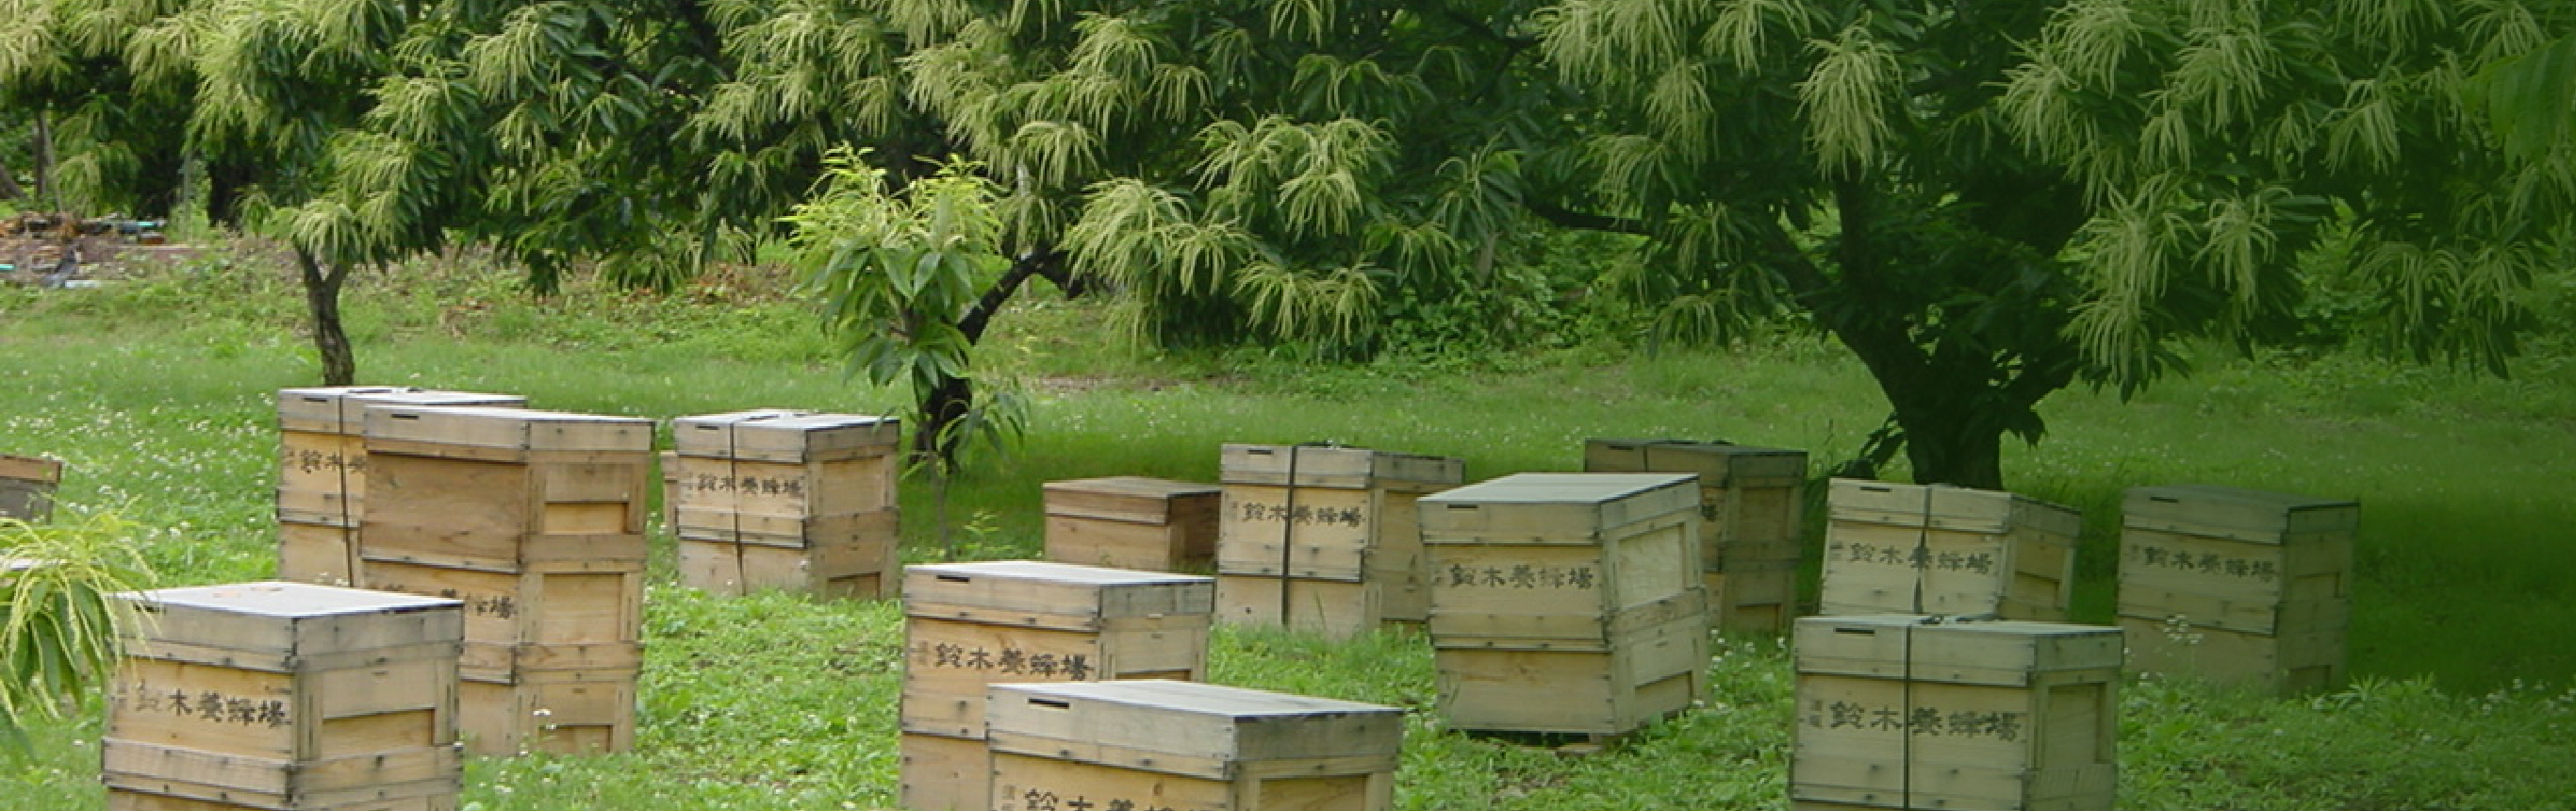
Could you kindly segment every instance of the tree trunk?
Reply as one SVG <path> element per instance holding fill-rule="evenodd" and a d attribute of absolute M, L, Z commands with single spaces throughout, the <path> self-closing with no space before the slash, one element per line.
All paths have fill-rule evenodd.
<path fill-rule="evenodd" d="M 321 362 L 324 386 L 354 386 L 356 376 L 353 350 L 342 323 L 339 293 L 349 271 L 346 265 L 334 265 L 327 268 L 307 249 L 299 245 L 295 249 L 313 323 L 313 335 Z"/>
<path fill-rule="evenodd" d="M 917 427 L 914 442 L 915 452 L 925 458 L 935 455 L 945 468 L 953 469 L 958 459 L 960 439 L 950 435 L 951 427 L 968 415 L 973 407 L 975 395 L 972 380 L 964 377 L 950 377 L 943 380 L 922 394 L 917 404 L 923 424 Z"/>
<path fill-rule="evenodd" d="M 13 172 L 4 164 L 0 164 L 0 201 L 13 200 L 19 199 L 25 195 L 25 191 L 16 180 Z"/>
<path fill-rule="evenodd" d="M 59 211 L 60 203 L 53 179 L 54 158 L 52 143 L 49 111 L 38 110 L 33 133 L 33 158 L 35 163 L 33 171 L 35 203 L 49 213 Z"/>

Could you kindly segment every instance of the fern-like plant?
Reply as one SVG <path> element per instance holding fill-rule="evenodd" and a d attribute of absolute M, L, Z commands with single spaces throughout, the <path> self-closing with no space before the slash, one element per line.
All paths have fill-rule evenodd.
<path fill-rule="evenodd" d="M 59 717 L 81 697 L 96 692 L 111 678 L 121 636 L 133 621 L 123 604 L 110 595 L 146 587 L 154 577 L 133 541 L 135 525 L 109 512 L 96 512 L 69 523 L 36 524 L 0 517 L 0 737 L 8 748 L 23 748 L 25 722 Z"/>

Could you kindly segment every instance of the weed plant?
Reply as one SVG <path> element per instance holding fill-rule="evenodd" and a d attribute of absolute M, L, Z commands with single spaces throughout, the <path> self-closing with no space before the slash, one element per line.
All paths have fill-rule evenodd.
<path fill-rule="evenodd" d="M 2127 401 L 2072 389 L 2046 402 L 2047 442 L 2007 448 L 2006 473 L 2016 490 L 2086 510 L 2077 621 L 2110 620 L 2119 491 L 2136 485 L 2201 482 L 2355 498 L 2363 504 L 2350 648 L 2354 680 L 2323 695 L 2281 700 L 2172 680 L 2123 684 L 2121 809 L 2546 809 L 2576 806 L 2576 601 L 2567 527 L 2576 523 L 2564 460 L 2576 457 L 2576 366 L 2535 357 L 2511 381 L 2336 355 L 2241 358 L 2206 351 L 2202 371 Z M 1215 481 L 1218 443 L 1327 441 L 1464 458 L 1470 478 L 1574 467 L 1589 436 L 1716 438 L 1809 450 L 1820 469 L 1853 453 L 1886 412 L 1867 376 L 1837 348 L 1790 336 L 1713 352 L 1638 355 L 1590 340 L 1546 347 L 1517 367 L 1393 352 L 1374 362 L 1321 367 L 1236 354 L 1163 355 L 1099 345 L 1094 305 L 1038 296 L 1012 312 L 995 338 L 996 363 L 1035 397 L 1034 431 L 1017 451 L 959 474 L 941 527 L 918 474 L 904 484 L 908 559 L 1030 557 L 1040 552 L 1040 483 L 1113 473 Z M 110 509 L 147 526 L 143 553 L 172 585 L 264 579 L 274 570 L 275 390 L 315 382 L 292 278 L 254 252 L 74 291 L 0 290 L 0 452 L 51 454 L 69 463 L 62 499 L 67 514 Z M 673 585 L 668 538 L 656 536 L 637 752 L 607 757 L 473 758 L 467 772 L 466 809 L 862 809 L 894 804 L 901 620 L 893 603 L 816 602 L 788 595 L 714 598 Z M 662 417 L 772 406 L 880 414 L 896 407 L 887 394 L 854 386 L 776 277 L 744 269 L 665 296 L 602 290 L 577 281 L 558 297 L 531 300 L 510 276 L 462 256 L 369 275 L 354 282 L 347 299 L 364 382 L 526 394 L 538 408 Z M 1719 640 L 1703 706 L 1583 759 L 1440 727 L 1430 656 L 1422 638 L 1394 630 L 1339 644 L 1294 634 L 1220 629 L 1212 642 L 1213 681 L 1411 708 L 1396 800 L 1402 809 L 1785 809 L 1794 681 L 1785 644 L 1760 635 Z M 31 730 L 35 756 L 0 760 L 0 795 L 13 810 L 88 811 L 101 807 L 95 707 Z"/>

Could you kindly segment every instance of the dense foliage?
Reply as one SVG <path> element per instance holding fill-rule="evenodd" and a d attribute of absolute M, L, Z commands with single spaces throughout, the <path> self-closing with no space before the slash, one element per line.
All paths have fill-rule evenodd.
<path fill-rule="evenodd" d="M 0 0 L 16 26 L 0 35 L 0 105 L 60 115 L 90 204 L 151 206 L 172 196 L 182 157 L 202 167 L 218 217 L 284 236 L 301 259 L 326 381 L 355 375 L 336 307 L 348 271 L 473 241 L 523 264 L 540 291 L 582 262 L 628 282 L 665 287 L 780 238 L 836 148 L 861 150 L 890 195 L 962 158 L 991 190 L 992 252 L 1012 267 L 981 279 L 968 304 L 871 315 L 874 330 L 938 321 L 965 337 L 1030 276 L 1118 295 L 1126 334 L 1160 344 L 1281 342 L 1318 357 L 1365 357 L 1429 340 L 1543 343 L 1586 307 L 1655 326 L 1657 339 L 1714 339 L 1787 315 L 1830 335 L 1869 366 L 1893 412 L 1863 457 L 1883 464 L 1905 449 L 1914 478 L 2001 487 L 2001 438 L 2041 436 L 2037 402 L 2079 382 L 2133 391 L 2179 368 L 2178 339 L 2292 340 L 2317 330 L 2318 297 L 2396 354 L 2496 365 L 2516 351 L 2531 279 L 2564 263 L 2576 166 L 2563 131 L 2499 113 L 2547 97 L 2576 18 L 2536 0 L 2082 0 L 2006 5 L 1865 0 L 1189 0 L 722 0 L 628 3 L 599 0 Z M 921 388 L 923 415 L 973 414 L 977 395 L 964 369 Z M 1544 251 L 1584 233 L 1620 235 L 1583 262 L 1549 268 Z"/>

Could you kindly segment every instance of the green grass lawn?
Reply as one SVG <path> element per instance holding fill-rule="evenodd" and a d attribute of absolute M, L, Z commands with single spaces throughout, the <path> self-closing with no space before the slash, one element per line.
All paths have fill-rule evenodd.
<path fill-rule="evenodd" d="M 2152 680 L 2123 686 L 2123 809 L 2515 809 L 2576 807 L 2576 558 L 2576 367 L 2537 356 L 2508 381 L 2331 356 L 2317 360 L 2221 360 L 2131 401 L 2077 389 L 2050 399 L 2046 442 L 2006 449 L 2012 489 L 2085 510 L 2076 621 L 2110 620 L 2119 492 L 2141 484 L 2210 483 L 2358 499 L 2363 505 L 2350 645 L 2353 685 L 2322 696 L 2279 700 Z M 1578 469 L 1584 438 L 1671 436 L 1808 449 L 1822 464 L 1852 454 L 1886 409 L 1858 366 L 1828 347 L 1797 343 L 1644 358 L 1602 350 L 1504 375 L 1145 358 L 1093 347 L 1082 308 L 1047 301 L 1013 313 L 1002 356 L 1031 382 L 1036 419 L 1024 445 L 939 487 L 915 475 L 902 493 L 908 559 L 1031 557 L 1039 550 L 1041 482 L 1120 473 L 1215 481 L 1219 443 L 1326 441 L 1463 458 L 1470 481 L 1515 472 Z M 66 508 L 119 511 L 151 528 L 142 542 L 171 585 L 259 579 L 274 571 L 275 390 L 314 384 L 310 350 L 295 333 L 293 290 L 242 265 L 85 291 L 0 291 L 0 448 L 67 460 Z M 894 803 L 901 613 L 892 603 L 817 603 L 789 596 L 714 599 L 672 585 L 668 538 L 656 538 L 638 751 L 613 757 L 476 759 L 468 766 L 468 809 L 883 808 Z M 660 418 L 762 407 L 882 413 L 893 398 L 849 383 L 790 305 L 758 298 L 603 296 L 530 304 L 490 279 L 455 273 L 404 287 L 361 280 L 349 298 L 364 382 L 526 394 L 538 408 Z M 1393 631 L 1341 645 L 1293 635 L 1222 630 L 1213 642 L 1212 681 L 1413 707 L 1397 800 L 1404 809 L 1786 808 L 1792 677 L 1784 644 L 1761 636 L 1722 640 L 1703 708 L 1646 730 L 1607 754 L 1578 759 L 1441 730 L 1431 713 L 1433 672 L 1425 640 Z M 38 728 L 29 754 L 0 757 L 0 796 L 35 811 L 98 809 L 95 707 L 80 722 Z"/>

